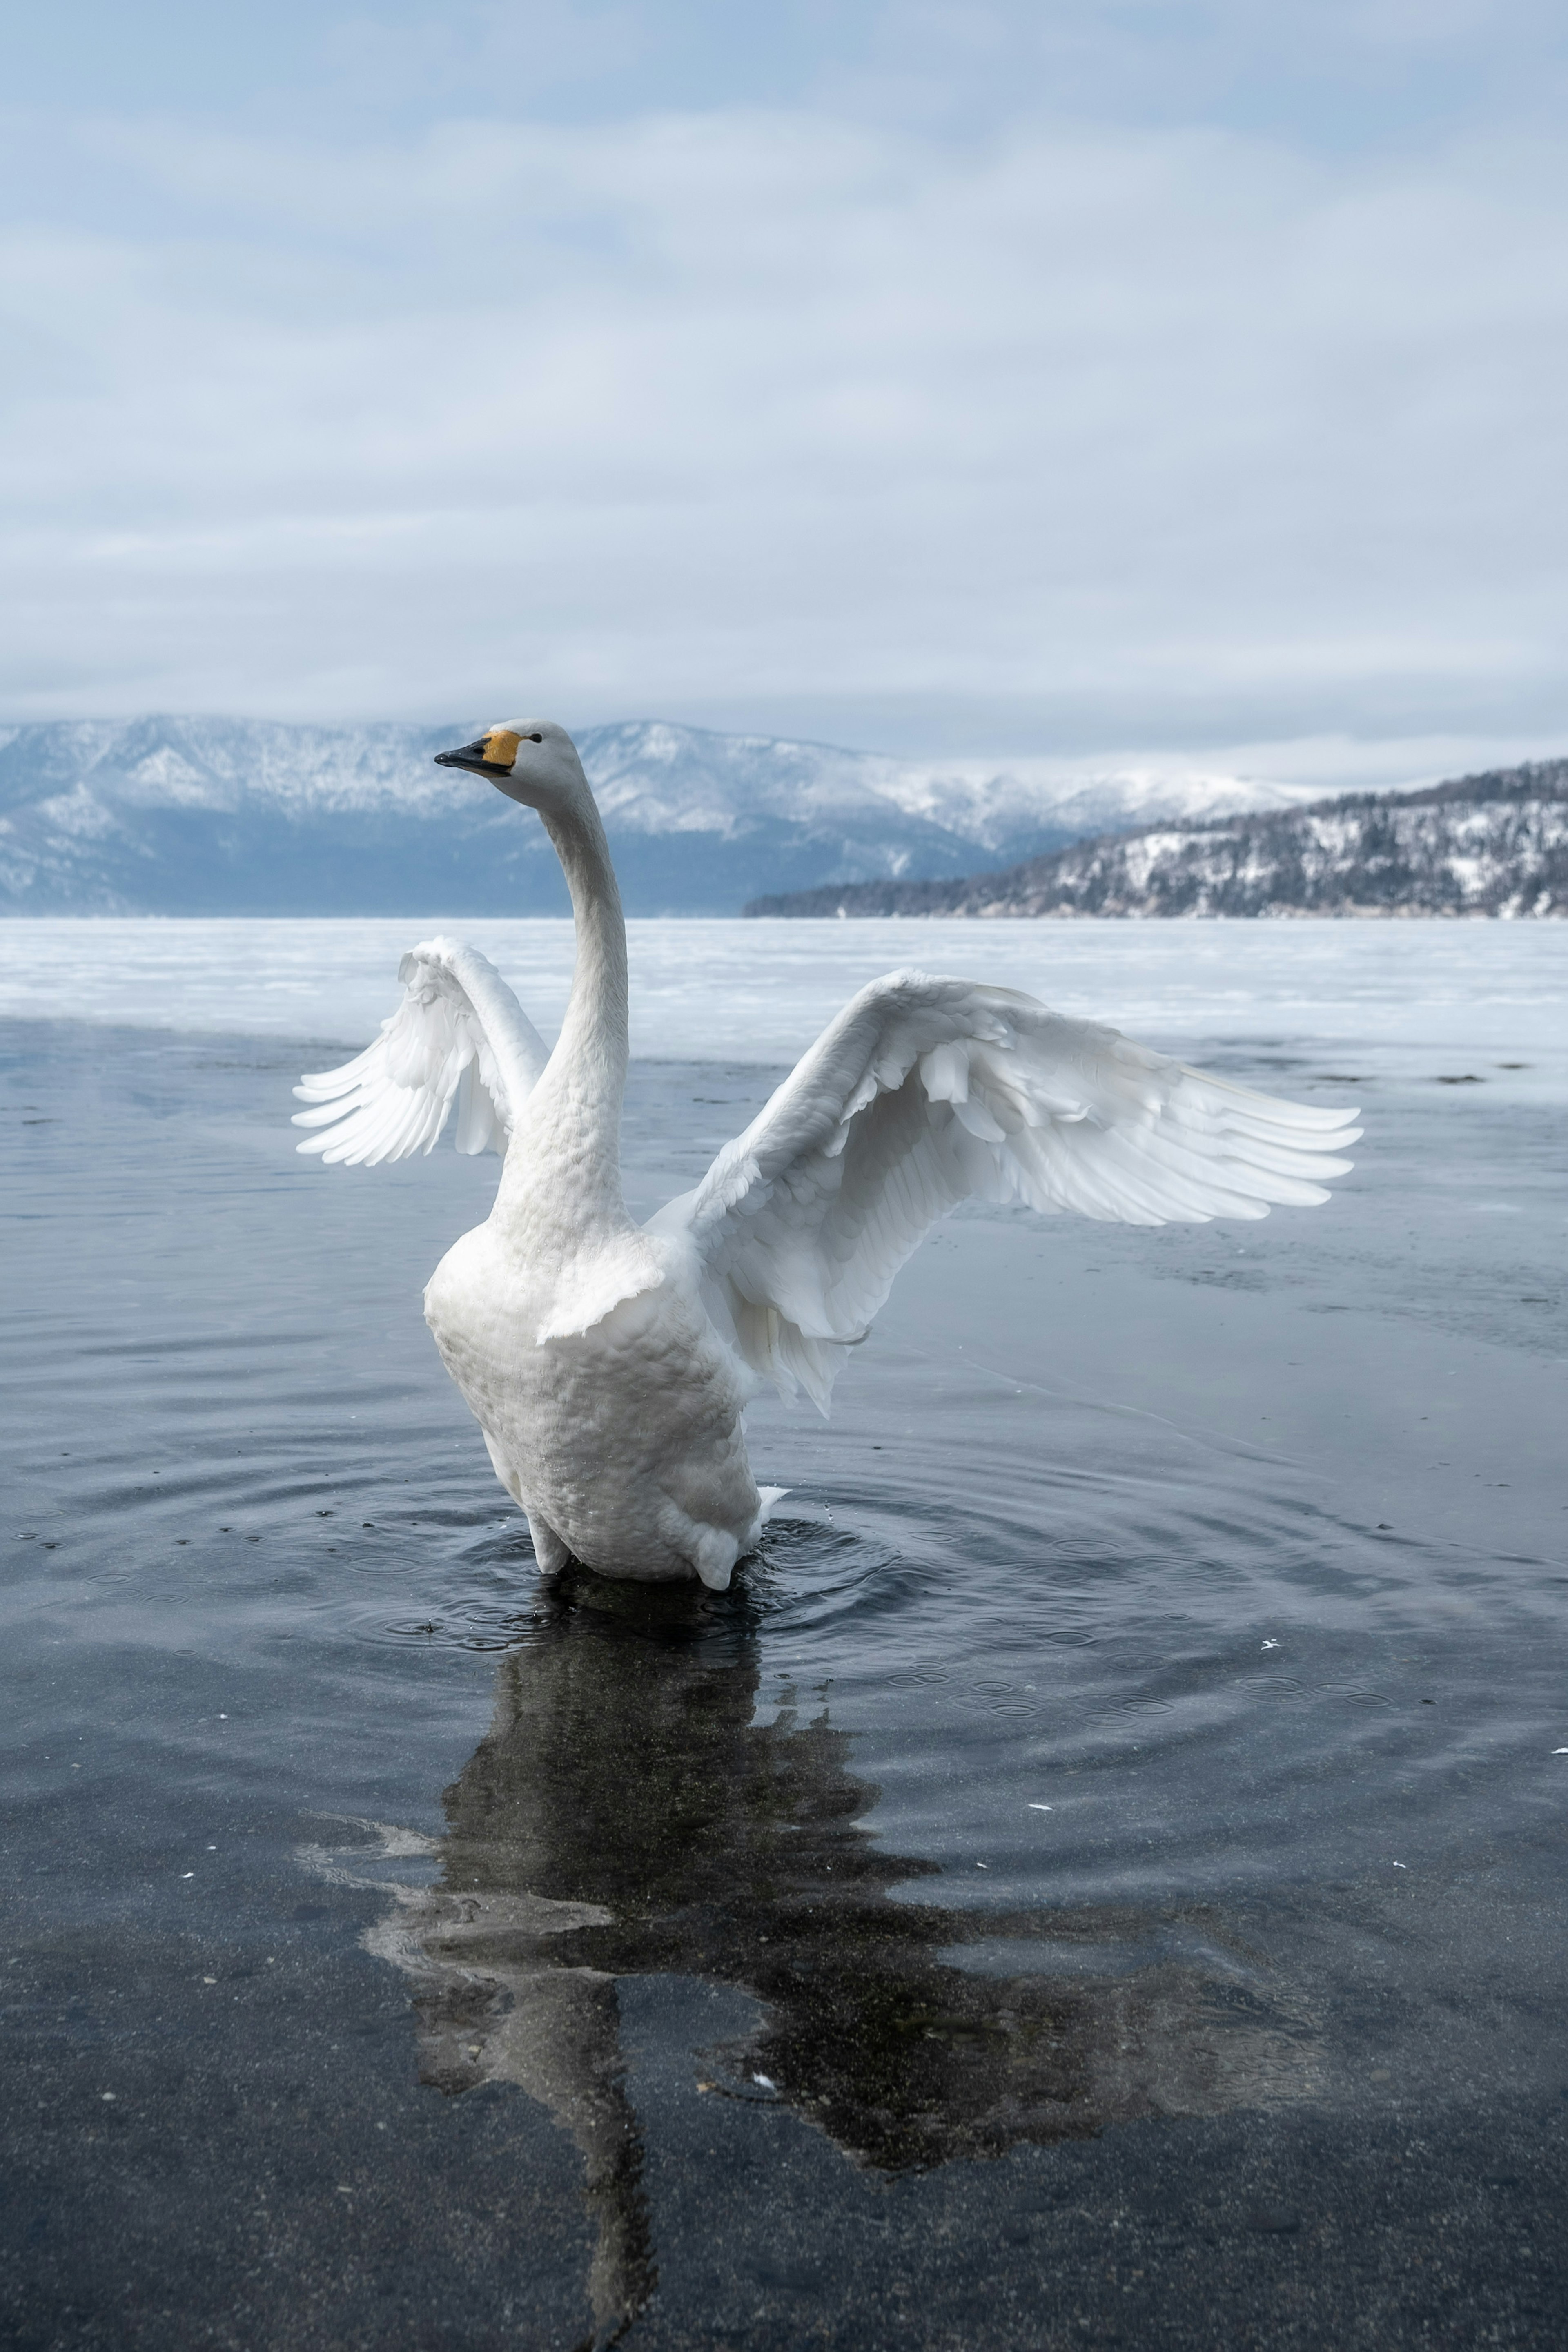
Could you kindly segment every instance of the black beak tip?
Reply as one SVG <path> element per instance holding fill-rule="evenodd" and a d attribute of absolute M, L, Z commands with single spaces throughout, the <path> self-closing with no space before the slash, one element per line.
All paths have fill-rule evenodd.
<path fill-rule="evenodd" d="M 486 758 L 486 738 L 432 756 L 435 764 L 492 777 L 509 773 L 510 770 Z"/>

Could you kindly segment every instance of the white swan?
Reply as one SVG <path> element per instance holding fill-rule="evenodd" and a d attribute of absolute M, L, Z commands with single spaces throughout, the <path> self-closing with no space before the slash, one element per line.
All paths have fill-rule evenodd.
<path fill-rule="evenodd" d="M 493 1212 L 445 1255 L 425 1291 L 425 1314 L 447 1368 L 480 1423 L 497 1476 L 526 1513 L 541 1570 L 575 1559 L 609 1576 L 652 1580 L 691 1578 L 722 1590 L 781 1489 L 758 1489 L 747 1459 L 741 1415 L 764 1380 L 807 1392 L 823 1412 L 846 1351 L 864 1336 L 897 1271 L 935 1220 L 967 1194 L 1136 1223 L 1266 1215 L 1269 1202 L 1322 1202 L 1321 1179 L 1343 1173 L 1354 1111 L 1296 1106 L 1192 1070 L 1094 1024 L 1061 1017 L 1018 992 L 906 970 L 869 983 L 842 1009 L 745 1132 L 723 1150 L 700 1184 L 639 1228 L 622 1202 L 618 1144 L 629 1035 L 625 930 L 606 836 L 573 743 L 558 725 L 501 725 L 439 761 L 479 773 L 542 817 L 570 883 L 578 940 L 573 984 L 559 1039 L 549 1054 L 509 989 L 476 950 L 436 938 L 402 958 L 403 999 L 368 1050 L 340 1069 L 302 1081 L 304 1151 L 368 1164 L 433 1148 L 456 1099 L 458 1150 L 506 1154 Z"/>

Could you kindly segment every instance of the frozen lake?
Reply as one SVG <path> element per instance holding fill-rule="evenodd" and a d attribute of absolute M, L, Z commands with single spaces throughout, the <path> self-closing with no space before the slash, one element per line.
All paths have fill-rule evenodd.
<path fill-rule="evenodd" d="M 645 1058 L 792 1062 L 851 992 L 877 974 L 904 964 L 1019 987 L 1065 1013 L 1103 1019 L 1156 1045 L 1192 1055 L 1209 1040 L 1354 1048 L 1382 1069 L 1446 1069 L 1454 1057 L 1531 1058 L 1537 1085 L 1568 1081 L 1568 923 L 1034 923 L 656 919 L 629 925 L 634 1053 Z M 549 920 L 488 921 L 430 919 L 402 920 L 27 919 L 0 929 L 0 1016 L 57 1017 L 185 1030 L 362 1043 L 397 1002 L 397 961 L 406 947 L 442 929 L 474 941 L 512 982 L 536 1025 L 551 1034 L 567 1000 L 572 957 L 570 924 Z"/>
<path fill-rule="evenodd" d="M 1300 1099 L 1361 1101 L 1368 1132 L 1330 1205 L 1252 1224 L 1137 1230 L 973 1211 L 937 1229 L 837 1389 L 833 1420 L 759 1406 L 753 1458 L 790 1492 L 764 1554 L 724 1597 L 546 1585 L 421 1322 L 419 1289 L 442 1249 L 488 1206 L 494 1160 L 329 1170 L 292 1150 L 290 1081 L 324 1042 L 360 1044 L 394 1001 L 397 953 L 437 924 L 13 922 L 5 931 L 0 1085 L 7 1311 L 2 1333 L 5 1831 L 0 2334 L 20 2345 L 579 2347 L 625 2326 L 630 2352 L 810 2345 L 964 2352 L 1065 2345 L 1557 2346 L 1568 2304 L 1564 1813 L 1568 1807 L 1567 926 L 635 924 L 627 1191 L 642 1213 L 687 1184 L 855 984 L 900 962 L 997 978 Z M 570 967 L 563 925 L 465 925 L 549 1027 Z"/>

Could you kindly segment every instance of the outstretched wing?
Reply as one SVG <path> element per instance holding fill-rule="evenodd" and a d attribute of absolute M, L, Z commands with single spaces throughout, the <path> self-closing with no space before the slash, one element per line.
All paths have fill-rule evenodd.
<path fill-rule="evenodd" d="M 296 1148 L 330 1162 L 374 1164 L 432 1150 L 457 1100 L 456 1149 L 470 1155 L 488 1149 L 504 1152 L 517 1115 L 549 1056 L 510 988 L 482 952 L 438 937 L 415 947 L 400 961 L 399 978 L 406 984 L 403 999 L 367 1051 L 336 1070 L 302 1078 L 294 1094 L 314 1108 L 294 1116 L 293 1124 L 317 1129 Z"/>
<path fill-rule="evenodd" d="M 1186 1067 L 1098 1024 L 1058 1016 L 1026 994 L 905 971 L 873 982 L 846 1005 L 748 1129 L 720 1153 L 700 1185 L 652 1220 L 653 1229 L 695 1244 L 707 1306 L 749 1365 L 789 1392 L 800 1384 L 823 1410 L 846 1349 L 863 1337 L 899 1269 L 936 1218 L 967 1195 L 1139 1224 L 1266 1215 L 1270 1203 L 1320 1203 L 1322 1181 L 1350 1166 L 1333 1153 L 1357 1137 L 1354 1111 L 1297 1106 Z"/>

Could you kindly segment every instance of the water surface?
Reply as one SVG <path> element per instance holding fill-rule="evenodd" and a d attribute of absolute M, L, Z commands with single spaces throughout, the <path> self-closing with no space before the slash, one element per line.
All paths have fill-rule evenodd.
<path fill-rule="evenodd" d="M 7 1855 L 5 2309 L 17 2344 L 655 2345 L 1559 2342 L 1568 2053 L 1562 1988 L 1568 1495 L 1561 1474 L 1568 1195 L 1558 1112 L 1525 1008 L 1467 1072 L 1216 1030 L 1186 1049 L 1311 1099 L 1367 1095 L 1363 1164 L 1326 1211 L 1155 1234 L 992 1213 L 954 1219 L 915 1263 L 840 1387 L 832 1423 L 767 1404 L 753 1418 L 758 1470 L 792 1489 L 763 1554 L 725 1595 L 624 1591 L 577 1572 L 547 1585 L 423 1328 L 417 1294 L 441 1249 L 488 1205 L 493 1160 L 340 1171 L 294 1157 L 283 1115 L 308 1045 L 52 1021 L 5 1032 Z M 717 1058 L 633 1068 L 628 1185 L 645 1207 L 684 1184 L 765 1096 L 775 1072 Z"/>

